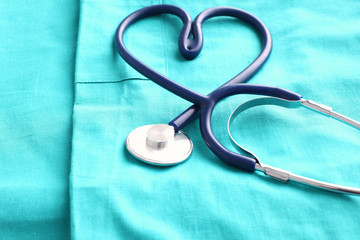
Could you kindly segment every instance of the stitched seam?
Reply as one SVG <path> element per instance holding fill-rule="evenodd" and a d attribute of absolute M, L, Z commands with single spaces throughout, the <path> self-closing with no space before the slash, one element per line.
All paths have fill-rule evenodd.
<path fill-rule="evenodd" d="M 81 82 L 75 82 L 75 84 L 93 84 L 110 83 L 116 83 L 128 81 L 134 80 L 147 81 L 150 79 L 144 78 L 126 78 L 124 79 L 123 79 L 115 81 L 97 81 Z"/>

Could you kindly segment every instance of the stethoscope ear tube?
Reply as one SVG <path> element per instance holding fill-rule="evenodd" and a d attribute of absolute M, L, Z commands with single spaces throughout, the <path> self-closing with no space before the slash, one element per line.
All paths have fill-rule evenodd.
<path fill-rule="evenodd" d="M 340 121 L 350 125 L 358 129 L 360 128 L 360 123 L 343 115 L 333 111 L 331 107 L 313 102 L 309 100 L 303 99 L 291 101 L 282 98 L 266 97 L 262 97 L 260 98 L 252 99 L 238 106 L 231 114 L 228 120 L 227 129 L 228 127 L 228 133 L 231 140 L 238 148 L 252 156 L 256 160 L 255 169 L 275 179 L 285 182 L 293 181 L 299 183 L 313 187 L 340 193 L 349 194 L 360 195 L 360 188 L 356 188 L 339 185 L 317 180 L 294 174 L 284 170 L 261 163 L 259 159 L 255 155 L 255 154 L 240 145 L 231 134 L 231 124 L 233 121 L 239 114 L 248 109 L 256 106 L 269 105 L 275 105 L 290 108 L 306 107 L 318 112 L 334 118 Z"/>
<path fill-rule="evenodd" d="M 256 164 L 256 170 L 260 171 L 269 176 L 275 179 L 285 182 L 293 181 L 301 184 L 321 189 L 335 192 L 339 193 L 346 194 L 360 195 L 360 188 L 346 187 L 348 186 L 339 185 L 317 180 L 294 174 L 290 172 L 263 164 Z"/>

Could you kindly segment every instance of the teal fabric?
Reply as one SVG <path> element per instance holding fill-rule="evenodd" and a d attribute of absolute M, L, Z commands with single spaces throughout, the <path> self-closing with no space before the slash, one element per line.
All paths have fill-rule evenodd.
<path fill-rule="evenodd" d="M 125 138 L 132 129 L 146 124 L 167 123 L 188 107 L 189 103 L 161 88 L 135 71 L 119 57 L 113 45 L 113 38 L 116 27 L 124 17 L 137 9 L 154 4 L 174 4 L 184 8 L 194 17 L 203 10 L 215 6 L 233 6 L 249 11 L 264 21 L 272 34 L 274 45 L 270 59 L 250 83 L 278 86 L 300 93 L 306 98 L 332 106 L 335 110 L 359 120 L 360 77 L 360 1 L 352 1 L 249 1 L 220 0 L 208 1 L 141 0 L 127 1 L 105 0 L 59 1 L 0 1 L 0 239 L 359 239 L 360 223 L 358 219 L 360 204 L 359 198 L 327 192 L 295 184 L 284 184 L 257 173 L 248 173 L 227 165 L 215 157 L 202 140 L 197 120 L 184 129 L 194 142 L 194 151 L 189 160 L 175 167 L 159 168 L 143 164 L 132 157 L 125 148 Z M 270 106 L 250 109 L 235 119 L 232 129 L 236 139 L 256 154 L 263 162 L 309 177 L 360 188 L 359 131 L 306 109 L 286 109 Z M 182 22 L 173 16 L 158 16 L 136 23 L 126 34 L 126 44 L 132 52 L 147 64 L 180 83 L 206 95 L 247 66 L 257 55 L 261 47 L 258 37 L 249 26 L 231 18 L 216 18 L 204 24 L 204 47 L 198 58 L 192 61 L 183 60 L 176 47 Z M 235 151 L 226 132 L 227 119 L 234 107 L 254 96 L 236 96 L 225 100 L 216 107 L 212 120 L 216 136 L 227 147 Z"/>
<path fill-rule="evenodd" d="M 70 239 L 69 181 L 72 120 L 74 63 L 79 5 L 76 1 L 53 1 L 49 0 L 33 1 L 0 1 L 0 158 L 0 239 Z"/>
<path fill-rule="evenodd" d="M 113 45 L 114 31 L 122 19 L 135 10 L 149 5 L 162 3 L 175 4 L 186 9 L 193 17 L 206 8 L 222 5 L 238 7 L 250 12 L 262 19 L 272 33 L 274 44 L 272 55 L 262 70 L 252 79 L 251 83 L 278 86 L 303 94 L 305 98 L 329 105 L 349 116 L 359 119 L 360 79 L 360 29 L 359 1 L 307 1 L 297 2 L 263 1 L 148 1 L 82 0 L 81 5 L 75 79 L 75 94 L 70 184 L 71 200 L 71 233 L 73 239 L 357 239 L 360 233 L 358 217 L 360 202 L 358 198 L 323 191 L 295 184 L 284 184 L 255 173 L 247 173 L 229 166 L 214 156 L 202 141 L 197 120 L 184 130 L 194 141 L 194 151 L 189 161 L 175 167 L 165 168 L 152 167 L 135 160 L 125 149 L 125 137 L 134 128 L 147 124 L 166 123 L 184 110 L 189 104 L 146 79 L 131 68 L 119 57 Z M 234 136 L 256 153 L 264 163 L 276 166 L 307 176 L 336 183 L 360 187 L 359 132 L 307 110 L 282 109 L 277 107 L 260 107 L 249 110 L 234 121 Z M 248 26 L 236 20 L 225 18 L 214 19 L 204 24 L 204 49 L 195 61 L 185 61 L 178 52 L 177 42 L 182 22 L 173 16 L 159 16 L 137 23 L 126 34 L 126 43 L 131 51 L 146 63 L 178 82 L 204 94 L 208 93 L 243 69 L 257 56 L 260 46 L 257 36 Z M 235 107 L 250 97 L 236 96 L 217 105 L 212 122 L 217 136 L 222 143 L 232 149 L 226 131 L 226 119 Z"/>

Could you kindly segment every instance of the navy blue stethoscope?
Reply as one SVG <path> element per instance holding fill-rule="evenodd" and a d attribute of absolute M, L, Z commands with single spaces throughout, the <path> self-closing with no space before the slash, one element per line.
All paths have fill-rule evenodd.
<path fill-rule="evenodd" d="M 248 108 L 260 105 L 277 105 L 294 108 L 301 106 L 305 106 L 314 110 L 333 117 L 360 129 L 360 123 L 333 111 L 330 107 L 304 99 L 298 94 L 281 88 L 268 86 L 245 84 L 260 68 L 268 58 L 271 52 L 272 44 L 271 34 L 263 22 L 255 16 L 243 10 L 230 7 L 215 7 L 203 11 L 192 21 L 188 13 L 181 8 L 171 5 L 154 5 L 137 10 L 124 19 L 117 28 L 115 36 L 115 44 L 120 55 L 126 62 L 143 75 L 167 90 L 194 104 L 167 124 L 146 125 L 135 129 L 127 136 L 126 145 L 130 153 L 138 159 L 150 164 L 164 166 L 178 164 L 186 160 L 191 154 L 193 146 L 189 137 L 181 130 L 199 115 L 201 134 L 206 144 L 216 156 L 229 164 L 250 172 L 257 170 L 263 172 L 267 175 L 284 182 L 293 181 L 337 192 L 355 194 L 360 195 L 360 189 L 332 184 L 296 175 L 286 171 L 260 163 L 259 159 L 252 153 L 239 145 L 231 135 L 230 128 L 233 118 Z M 198 56 L 203 46 L 202 24 L 208 19 L 219 16 L 235 17 L 247 23 L 256 30 L 261 39 L 262 49 L 257 58 L 244 70 L 227 82 L 206 96 L 193 91 L 175 82 L 147 66 L 130 53 L 124 43 L 123 36 L 129 26 L 142 19 L 159 14 L 172 14 L 182 19 L 183 25 L 179 39 L 179 48 L 183 57 L 188 60 L 192 60 Z M 228 126 L 230 137 L 237 146 L 248 153 L 250 157 L 233 152 L 224 147 L 214 136 L 211 125 L 211 118 L 213 110 L 216 104 L 223 99 L 236 94 L 250 94 L 266 96 L 248 101 L 234 110 L 229 119 Z"/>

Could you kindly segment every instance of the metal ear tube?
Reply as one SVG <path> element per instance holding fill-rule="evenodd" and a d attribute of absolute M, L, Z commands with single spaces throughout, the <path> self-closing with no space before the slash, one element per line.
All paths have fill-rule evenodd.
<path fill-rule="evenodd" d="M 324 105 L 316 103 L 310 100 L 302 99 L 298 101 L 289 101 L 279 98 L 273 98 L 265 97 L 263 98 L 259 98 L 253 99 L 242 104 L 235 109 L 231 114 L 228 120 L 228 133 L 232 142 L 240 149 L 246 152 L 252 156 L 257 162 L 255 167 L 257 171 L 263 172 L 264 174 L 281 181 L 286 182 L 292 181 L 313 187 L 319 188 L 340 193 L 360 195 L 360 188 L 356 188 L 333 184 L 326 182 L 317 180 L 294 174 L 290 172 L 277 168 L 268 165 L 262 164 L 258 158 L 251 152 L 240 145 L 234 138 L 231 133 L 230 126 L 234 119 L 242 112 L 250 108 L 255 106 L 268 105 L 276 105 L 288 108 L 297 108 L 303 106 L 332 117 L 338 120 L 348 124 L 360 130 L 360 123 L 352 119 L 333 111 L 331 107 Z"/>

